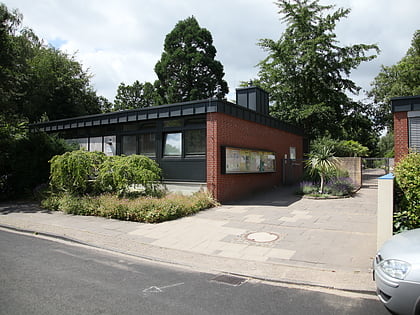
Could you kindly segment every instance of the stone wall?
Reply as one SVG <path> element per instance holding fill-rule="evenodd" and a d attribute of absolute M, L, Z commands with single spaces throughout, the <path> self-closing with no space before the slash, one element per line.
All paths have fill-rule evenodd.
<path fill-rule="evenodd" d="M 338 158 L 339 162 L 339 165 L 341 169 L 348 171 L 349 175 L 349 176 L 357 187 L 360 188 L 362 185 L 362 158 L 360 157 L 340 157 Z"/>

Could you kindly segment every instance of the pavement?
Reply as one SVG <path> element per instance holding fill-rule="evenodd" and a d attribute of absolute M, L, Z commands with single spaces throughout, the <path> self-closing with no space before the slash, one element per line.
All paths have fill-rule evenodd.
<path fill-rule="evenodd" d="M 186 267 L 205 272 L 224 273 L 277 282 L 373 294 L 375 290 L 371 269 L 376 247 L 377 176 L 364 181 L 364 185 L 352 198 L 319 200 L 303 198 L 295 195 L 293 188 L 280 187 L 237 202 L 202 211 L 195 215 L 158 224 L 137 223 L 96 217 L 68 215 L 60 212 L 51 212 L 30 203 L 0 203 L 0 228 L 27 232 L 36 235 L 46 235 L 155 261 Z"/>

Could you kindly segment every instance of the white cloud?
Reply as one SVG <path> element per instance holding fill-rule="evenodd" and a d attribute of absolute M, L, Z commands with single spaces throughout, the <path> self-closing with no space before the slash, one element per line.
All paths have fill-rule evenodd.
<path fill-rule="evenodd" d="M 92 81 L 99 94 L 104 95 L 112 101 L 120 82 L 130 84 L 136 80 L 153 82 L 156 78 L 154 67 L 162 52 L 165 37 L 174 27 L 178 21 L 194 15 L 202 27 L 206 28 L 212 33 L 215 46 L 218 52 L 216 58 L 222 62 L 230 89 L 229 98 L 234 98 L 234 89 L 243 81 L 256 77 L 258 70 L 255 65 L 267 55 L 256 43 L 262 38 L 278 39 L 285 27 L 281 22 L 277 7 L 272 0 L 235 0 L 225 1 L 219 0 L 207 1 L 185 0 L 74 0 L 70 1 L 50 0 L 3 0 L 10 9 L 17 8 L 24 16 L 23 24 L 33 28 L 38 36 L 70 53 L 77 52 L 76 58 L 95 76 Z M 381 64 L 392 65 L 401 59 L 410 45 L 415 30 L 419 28 L 418 17 L 420 10 L 420 1 L 416 0 L 321 0 L 325 4 L 336 3 L 337 7 L 352 8 L 348 18 L 342 20 L 337 27 L 338 38 L 343 45 L 362 43 L 377 43 L 382 51 L 377 59 L 361 66 L 353 73 L 352 79 L 367 90 L 370 83 L 379 72 Z"/>

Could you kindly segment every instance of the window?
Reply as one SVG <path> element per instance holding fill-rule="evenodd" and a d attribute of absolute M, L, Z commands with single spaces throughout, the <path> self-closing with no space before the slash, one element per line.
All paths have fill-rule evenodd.
<path fill-rule="evenodd" d="M 155 157 L 157 155 L 156 154 L 155 133 L 148 133 L 144 134 L 140 134 L 139 137 L 139 144 L 140 154 L 143 155 L 151 157 Z"/>
<path fill-rule="evenodd" d="M 83 149 L 88 150 L 88 138 L 79 138 L 75 139 L 70 139 L 64 140 L 69 144 L 74 144 L 78 145 L 80 149 Z"/>
<path fill-rule="evenodd" d="M 182 154 L 182 133 L 169 133 L 165 135 L 164 148 L 164 156 L 181 156 Z"/>
<path fill-rule="evenodd" d="M 291 160 L 295 160 L 296 158 L 296 147 L 291 147 L 289 148 L 290 158 Z"/>
<path fill-rule="evenodd" d="M 138 153 L 137 152 L 137 136 L 133 135 L 129 135 L 131 136 L 123 136 L 122 139 L 122 154 L 126 155 L 130 155 Z"/>
<path fill-rule="evenodd" d="M 420 152 L 420 117 L 410 117 L 409 120 L 409 147 L 414 150 L 418 152 Z"/>
<path fill-rule="evenodd" d="M 108 156 L 114 156 L 116 153 L 116 136 L 106 136 L 104 137 L 103 138 L 103 152 Z"/>
<path fill-rule="evenodd" d="M 101 137 L 91 137 L 89 140 L 89 151 L 94 152 L 92 151 L 97 151 L 101 152 L 103 151 L 102 146 L 103 138 Z"/>
<path fill-rule="evenodd" d="M 200 129 L 198 130 L 189 130 L 185 131 L 185 154 L 188 155 L 204 155 L 206 152 L 206 130 L 204 129 Z"/>

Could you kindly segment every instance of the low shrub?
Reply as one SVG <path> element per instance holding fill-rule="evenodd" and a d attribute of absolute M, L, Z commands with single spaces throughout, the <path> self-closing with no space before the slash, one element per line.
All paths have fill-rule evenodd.
<path fill-rule="evenodd" d="M 52 157 L 58 154 L 62 154 L 67 151 L 74 150 L 74 147 L 67 144 L 61 139 L 56 136 L 52 136 L 41 132 L 28 132 L 27 123 L 11 118 L 7 118 L 0 113 L 0 200 L 20 198 L 31 198 L 34 189 L 41 184 L 47 183 L 50 173 L 50 166 L 48 162 Z"/>
<path fill-rule="evenodd" d="M 325 193 L 335 196 L 346 196 L 350 195 L 354 192 L 355 188 L 355 187 L 352 181 L 349 177 L 342 177 L 338 178 L 334 178 L 334 179 L 328 181 L 325 186 Z"/>
<path fill-rule="evenodd" d="M 42 207 L 52 210 L 58 210 L 66 213 L 80 215 L 91 215 L 122 220 L 141 222 L 154 223 L 166 221 L 175 219 L 193 214 L 205 209 L 216 206 L 217 202 L 207 192 L 198 192 L 191 196 L 187 196 L 172 194 L 162 198 L 146 197 L 131 199 L 124 199 L 111 194 L 105 194 L 98 196 L 75 196 L 65 192 L 52 194 L 41 202 Z"/>
<path fill-rule="evenodd" d="M 328 180 L 325 185 L 323 193 L 320 193 L 320 186 L 318 183 L 314 183 L 310 181 L 305 181 L 301 182 L 300 187 L 299 193 L 305 195 L 309 195 L 313 197 L 317 197 L 342 196 L 346 196 L 350 195 L 355 191 L 355 187 L 351 179 L 347 177 L 340 177 L 338 178 L 333 178 Z"/>
<path fill-rule="evenodd" d="M 304 195 L 317 193 L 319 191 L 319 187 L 311 182 L 309 181 L 304 181 L 300 183 L 299 193 Z"/>
<path fill-rule="evenodd" d="M 411 152 L 398 162 L 394 170 L 395 176 L 396 206 L 396 210 L 394 214 L 394 228 L 396 232 L 398 232 L 409 229 L 420 228 L 420 153 L 416 152 Z"/>

